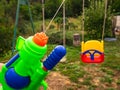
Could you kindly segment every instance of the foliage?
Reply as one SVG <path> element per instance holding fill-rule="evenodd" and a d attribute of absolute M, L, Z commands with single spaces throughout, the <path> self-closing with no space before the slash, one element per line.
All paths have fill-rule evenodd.
<path fill-rule="evenodd" d="M 14 34 L 10 31 L 13 31 L 9 28 L 3 27 L 1 25 L 0 30 L 0 43 L 1 41 L 0 48 L 0 55 L 2 55 L 6 53 L 7 53 L 7 51 L 11 49 L 12 37 L 10 36 L 14 36 L 11 34 Z"/>
<path fill-rule="evenodd" d="M 81 15 L 82 11 L 82 1 L 84 0 L 66 0 L 66 15 L 70 17 L 75 17 Z M 89 0 L 85 0 L 85 7 L 89 7 L 89 3 L 90 4 Z"/>
<path fill-rule="evenodd" d="M 13 33 L 13 29 L 12 31 L 13 28 L 12 21 L 13 23 L 12 18 L 13 17 L 9 17 L 9 14 L 12 14 L 8 11 L 11 10 L 9 7 L 12 6 L 11 3 L 14 3 L 14 0 L 10 3 L 10 5 L 7 6 L 7 2 L 6 4 L 5 0 L 2 0 L 0 3 L 0 12 L 1 10 L 0 17 L 0 55 L 2 55 L 7 52 L 7 51 L 11 49 L 11 45 Z"/>
<path fill-rule="evenodd" d="M 20 17 L 18 18 L 21 18 L 20 21 L 21 19 L 26 20 L 30 20 L 30 16 L 28 10 L 28 6 L 26 5 L 21 5 L 20 8 L 20 13 L 19 11 L 20 15 L 19 14 Z"/>
<path fill-rule="evenodd" d="M 62 0 L 47 0 L 45 4 L 45 17 L 47 18 L 49 18 L 53 17 L 58 8 L 59 7 Z M 61 16 L 62 14 L 61 10 L 60 12 L 59 10 L 58 16 Z"/>
<path fill-rule="evenodd" d="M 57 29 L 60 30 L 61 30 L 62 27 L 63 29 L 63 18 L 59 17 L 57 17 L 54 19 L 54 23 L 58 24 L 57 25 Z M 68 18 L 65 18 L 65 24 L 68 25 L 69 23 L 68 22 Z"/>
<path fill-rule="evenodd" d="M 18 1 L 14 0 L 7 2 L 5 0 L 1 0 L 0 5 L 0 9 L 1 13 L 0 14 L 0 39 L 1 37 L 0 43 L 1 41 L 0 48 L 0 55 L 5 53 L 9 50 L 11 50 L 12 43 L 13 33 L 13 29 L 15 21 L 16 12 L 17 2 Z M 17 29 L 17 33 L 19 33 L 19 36 L 21 32 L 22 34 L 26 32 L 25 23 L 27 23 L 27 21 L 29 17 L 28 11 L 28 7 L 24 6 L 26 5 L 21 5 L 20 7 L 20 11 L 21 13 L 19 15 L 19 19 L 17 27 L 18 31 Z"/>
<path fill-rule="evenodd" d="M 57 19 L 56 17 L 54 21 L 57 25 L 57 29 L 61 30 L 60 29 L 60 25 L 63 23 L 63 19 L 61 17 L 57 17 Z"/>
<path fill-rule="evenodd" d="M 120 8 L 119 10 L 120 4 L 120 0 L 112 0 L 111 5 L 111 11 L 116 15 L 120 15 Z"/>
<path fill-rule="evenodd" d="M 103 26 L 104 16 L 104 11 L 105 5 L 104 7 L 104 2 L 100 2 L 102 3 L 99 5 L 100 6 L 95 8 L 94 4 L 91 4 L 90 8 L 86 8 L 85 11 L 85 29 L 87 32 L 87 37 L 88 35 L 90 39 L 100 39 L 102 35 Z M 107 17 L 106 21 L 105 30 L 107 33 L 107 35 L 109 31 L 110 33 L 109 29 L 110 30 L 111 23 L 110 18 L 110 12 L 108 7 L 107 13 Z"/>
<path fill-rule="evenodd" d="M 59 44 L 63 45 L 63 32 L 59 31 L 60 32 L 52 33 L 49 37 L 49 43 L 52 44 Z M 72 45 L 72 37 L 67 37 L 66 35 L 66 45 Z"/>
<path fill-rule="evenodd" d="M 88 36 L 90 36 L 90 38 L 94 38 L 96 39 L 101 37 L 103 21 L 104 13 L 104 4 L 102 1 L 104 0 L 95 0 L 100 4 L 95 5 L 94 0 L 85 0 L 85 8 L 86 6 L 85 15 L 86 15 L 85 22 L 85 28 L 88 32 Z M 17 6 L 17 0 L 1 0 L 0 3 L 0 12 L 1 10 L 0 17 L 0 22 L 1 34 L 3 33 L 7 35 L 7 31 L 11 35 L 6 38 L 6 41 L 8 41 L 7 38 L 10 38 L 10 40 L 12 35 L 13 37 L 13 27 L 15 23 L 15 19 Z M 25 34 L 31 34 L 30 21 L 28 10 L 28 7 L 25 5 L 21 5 L 20 8 L 19 20 L 18 22 L 17 31 L 18 35 Z M 66 7 L 66 17 L 75 17 L 81 15 L 82 11 L 82 0 L 67 0 L 65 1 Z M 46 0 L 45 3 L 45 19 L 53 17 L 53 16 L 60 5 L 62 1 L 63 0 Z M 109 34 L 105 36 L 109 36 L 110 28 L 109 26 L 111 26 L 110 19 L 111 21 L 110 14 L 110 13 L 119 13 L 119 0 L 110 0 L 109 3 L 108 11 L 107 16 L 108 16 L 106 26 L 105 34 Z M 30 7 L 32 11 L 33 21 L 40 21 L 42 18 L 42 5 L 40 2 L 40 0 L 30 0 Z M 67 23 L 66 24 L 66 28 L 70 30 L 73 29 L 77 30 L 80 26 L 75 24 L 74 22 L 69 22 Z M 61 24 L 62 27 L 62 7 L 61 8 L 56 18 L 61 18 L 61 19 L 55 20 L 56 24 Z M 68 45 L 71 45 L 72 43 L 72 36 L 68 38 L 66 38 L 66 40 Z M 62 42 L 62 31 L 61 34 L 60 33 L 56 33 L 60 35 L 60 43 Z M 6 49 L 5 51 L 8 50 L 9 49 L 4 48 L 5 45 L 2 45 L 2 48 Z M 34 25 L 37 27 L 37 31 L 41 31 L 38 28 L 38 26 Z M 55 36 L 57 37 L 54 32 L 52 38 L 54 38 L 53 36 Z M 111 12 L 110 12 L 109 8 L 111 8 Z M 91 6 L 90 3 L 93 3 Z M 54 26 L 50 27 L 53 28 L 54 28 Z M 69 36 L 68 33 L 67 36 Z M 59 38 L 57 39 L 58 41 L 59 39 Z M 2 44 L 2 39 L 1 42 Z M 11 44 L 9 47 L 10 48 Z M 40 24 L 41 26 L 41 23 Z M 9 30 L 11 31 L 8 31 Z M 53 40 L 54 42 L 54 39 Z M 4 51 L 3 49 L 2 50 Z"/>
<path fill-rule="evenodd" d="M 66 26 L 66 27 L 68 30 L 72 30 L 73 29 L 74 30 L 78 28 L 78 26 L 71 22 L 69 22 Z"/>
<path fill-rule="evenodd" d="M 59 31 L 52 29 L 48 31 L 47 34 L 49 37 L 49 44 L 61 44 L 62 46 L 63 42 L 63 31 Z M 72 30 L 74 31 L 66 30 L 66 37 L 65 35 L 66 39 L 66 45 L 70 45 L 69 46 L 73 45 L 73 34 L 78 32 L 76 31 Z"/>
<path fill-rule="evenodd" d="M 41 20 L 42 18 L 42 8 L 41 10 L 42 6 L 40 3 L 34 3 L 36 4 L 32 4 L 31 7 L 32 12 L 33 20 Z"/>

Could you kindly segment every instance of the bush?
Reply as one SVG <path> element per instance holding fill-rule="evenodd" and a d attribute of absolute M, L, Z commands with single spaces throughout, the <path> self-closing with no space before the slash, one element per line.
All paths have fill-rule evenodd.
<path fill-rule="evenodd" d="M 58 33 L 52 33 L 49 37 L 49 43 L 54 44 L 62 44 L 62 33 L 60 32 L 56 32 Z"/>
<path fill-rule="evenodd" d="M 59 31 L 54 33 L 48 34 L 49 38 L 49 43 L 52 44 L 58 44 L 62 45 L 63 43 L 63 32 L 61 31 Z M 72 45 L 73 43 L 73 36 L 72 35 L 73 33 L 69 31 L 67 31 L 66 34 L 66 45 Z"/>
<path fill-rule="evenodd" d="M 56 26 L 52 25 L 51 24 L 50 29 L 54 29 L 55 27 Z"/>
<path fill-rule="evenodd" d="M 0 48 L 0 55 L 2 55 L 11 49 L 11 44 L 12 46 L 11 42 L 12 44 L 12 38 L 13 34 L 12 36 L 13 32 L 12 31 L 14 30 L 8 30 L 8 29 L 4 27 L 0 27 L 0 43 L 1 41 Z"/>
<path fill-rule="evenodd" d="M 104 14 L 104 8 L 105 10 L 104 2 L 101 2 L 101 6 L 100 4 L 98 8 L 96 5 L 96 9 L 93 5 L 92 3 L 91 6 L 89 9 L 85 9 L 85 30 L 87 31 L 87 35 L 88 35 L 90 39 L 100 39 L 101 38 L 103 33 L 102 32 L 103 28 Z M 111 26 L 110 28 L 111 24 L 110 15 L 110 10 L 108 7 L 107 12 L 107 16 L 105 28 L 105 35 L 108 36 L 110 35 L 110 30 Z"/>
<path fill-rule="evenodd" d="M 63 33 L 61 31 L 57 31 L 59 32 L 53 33 L 49 36 L 49 43 L 52 44 L 58 44 L 62 45 L 63 43 Z M 66 45 L 72 45 L 72 41 L 73 37 L 72 39 L 71 37 L 67 35 L 66 38 Z"/>

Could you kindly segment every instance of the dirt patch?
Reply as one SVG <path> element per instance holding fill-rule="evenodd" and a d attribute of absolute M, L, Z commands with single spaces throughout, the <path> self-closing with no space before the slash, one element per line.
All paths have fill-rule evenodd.
<path fill-rule="evenodd" d="M 120 90 L 120 81 L 117 79 L 120 79 L 119 72 L 116 72 L 111 69 L 105 68 L 104 67 L 105 71 L 103 69 L 102 71 L 100 65 L 92 64 L 91 65 L 87 65 L 84 67 L 83 68 L 84 71 L 86 71 L 86 73 L 83 77 L 79 78 L 78 77 L 78 82 L 76 83 L 71 82 L 69 78 L 69 77 L 63 75 L 59 72 L 58 71 L 56 72 L 54 71 L 53 73 L 53 71 L 49 73 L 46 79 L 46 81 L 48 84 L 48 90 L 110 90 L 108 89 L 113 90 Z M 114 72 L 113 73 L 113 74 L 109 72 L 110 71 Z"/>
<path fill-rule="evenodd" d="M 47 81 L 49 88 L 48 86 L 48 90 L 66 90 L 71 89 L 69 90 L 73 89 L 72 90 L 76 88 L 76 84 L 71 82 L 68 78 L 68 77 L 62 75 L 58 72 L 50 72 L 46 79 L 46 83 Z"/>

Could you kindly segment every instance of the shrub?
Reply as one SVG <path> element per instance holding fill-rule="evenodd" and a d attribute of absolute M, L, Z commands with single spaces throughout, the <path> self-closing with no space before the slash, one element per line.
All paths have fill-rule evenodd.
<path fill-rule="evenodd" d="M 7 52 L 7 51 L 11 49 L 12 38 L 13 34 L 12 36 L 13 33 L 12 32 L 13 30 L 8 29 L 4 27 L 0 27 L 0 43 L 1 41 L 0 46 L 0 55 L 2 55 Z"/>
<path fill-rule="evenodd" d="M 100 4 L 98 8 L 96 5 L 96 9 L 92 3 L 89 9 L 85 9 L 85 30 L 86 30 L 88 35 L 90 39 L 100 39 L 103 33 L 102 32 L 103 28 L 104 14 L 104 10 L 105 8 L 104 3 L 102 0 L 101 5 Z M 110 35 L 110 30 L 109 32 L 111 24 L 110 15 L 110 10 L 108 7 L 107 12 L 107 16 L 105 28 L 105 35 L 108 36 Z"/>
<path fill-rule="evenodd" d="M 49 43 L 52 44 L 61 44 L 62 46 L 63 42 L 63 32 L 61 31 L 57 31 L 59 32 L 52 33 L 48 35 L 49 37 Z M 72 45 L 73 40 L 72 33 L 70 35 L 70 31 L 68 34 L 66 31 L 66 45 Z"/>

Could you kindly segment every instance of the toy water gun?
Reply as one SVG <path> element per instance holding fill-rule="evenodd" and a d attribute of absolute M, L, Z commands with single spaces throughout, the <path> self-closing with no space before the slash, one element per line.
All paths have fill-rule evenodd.
<path fill-rule="evenodd" d="M 17 41 L 16 48 L 18 51 L 18 53 L 14 56 L 3 66 L 1 71 L 0 72 L 0 84 L 2 84 L 2 87 L 1 85 L 0 90 L 39 90 L 39 86 L 40 88 L 41 86 L 45 89 L 43 90 L 47 90 L 47 84 L 44 80 L 47 75 L 49 71 L 50 70 L 59 62 L 66 53 L 66 49 L 61 45 L 56 46 L 52 52 L 50 54 L 46 60 L 42 62 L 41 60 L 42 60 L 47 50 L 47 43 L 48 37 L 42 32 L 43 33 L 38 33 L 33 36 L 29 37 L 30 38 L 24 39 L 24 38 L 20 36 Z"/>

